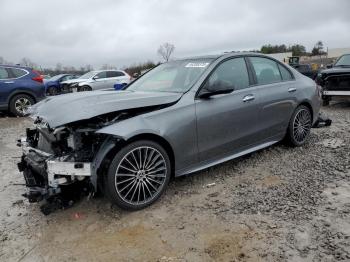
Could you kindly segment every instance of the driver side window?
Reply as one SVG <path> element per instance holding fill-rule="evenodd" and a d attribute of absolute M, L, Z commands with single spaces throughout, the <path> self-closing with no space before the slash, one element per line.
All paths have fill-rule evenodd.
<path fill-rule="evenodd" d="M 99 79 L 106 78 L 107 76 L 106 75 L 106 71 L 102 72 L 101 72 L 96 75 Z"/>
<path fill-rule="evenodd" d="M 249 77 L 244 57 L 239 57 L 241 58 L 236 58 L 225 61 L 218 66 L 211 75 L 208 80 L 208 84 L 212 86 L 215 82 L 219 81 L 223 83 L 228 86 L 233 87 L 234 90 L 237 90 L 247 88 L 249 85 Z"/>

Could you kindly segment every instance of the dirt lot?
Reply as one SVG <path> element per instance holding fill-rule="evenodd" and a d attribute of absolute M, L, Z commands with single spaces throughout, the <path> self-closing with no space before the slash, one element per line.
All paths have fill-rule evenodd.
<path fill-rule="evenodd" d="M 164 197 L 154 205 L 142 211 L 129 213 L 112 206 L 104 198 L 85 199 L 70 209 L 56 212 L 46 217 L 40 213 L 38 204 L 31 205 L 20 196 L 24 192 L 23 179 L 15 167 L 21 152 L 14 142 L 31 123 L 29 119 L 0 117 L 0 250 L 0 261 L 213 261 L 323 261 L 350 260 L 350 103 L 338 103 L 322 109 L 333 119 L 333 125 L 329 128 L 313 129 L 310 142 L 302 148 L 289 148 L 283 145 L 277 145 L 270 148 L 187 177 L 178 178 L 172 182 Z"/>

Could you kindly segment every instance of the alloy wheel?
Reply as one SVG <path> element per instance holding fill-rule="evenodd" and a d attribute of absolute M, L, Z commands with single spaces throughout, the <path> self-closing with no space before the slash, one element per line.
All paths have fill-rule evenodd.
<path fill-rule="evenodd" d="M 28 108 L 29 107 L 31 106 L 31 101 L 30 101 L 26 98 L 24 97 L 20 97 L 22 98 L 18 98 L 15 102 L 15 108 L 17 111 L 18 112 L 23 115 Z"/>
<path fill-rule="evenodd" d="M 115 187 L 118 195 L 126 202 L 133 205 L 139 205 L 147 203 L 153 200 L 162 190 L 166 181 L 167 171 L 166 161 L 161 153 L 155 148 L 148 146 L 141 146 L 129 151 L 121 160 L 116 170 L 115 179 Z"/>
<path fill-rule="evenodd" d="M 304 142 L 308 136 L 309 135 L 312 123 L 311 122 L 311 115 L 309 111 L 309 110 L 303 108 L 299 110 L 295 116 L 293 124 L 293 135 L 295 140 L 300 143 Z"/>

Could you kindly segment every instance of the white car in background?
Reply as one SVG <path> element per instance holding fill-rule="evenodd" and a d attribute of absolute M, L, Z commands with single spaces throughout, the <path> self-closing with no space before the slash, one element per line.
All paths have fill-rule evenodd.
<path fill-rule="evenodd" d="M 114 88 L 114 85 L 118 84 L 119 85 L 125 85 L 130 84 L 131 78 L 125 71 L 119 70 L 97 70 L 95 71 L 91 71 L 85 74 L 78 78 L 62 82 L 61 84 L 64 91 L 74 91 L 72 92 L 81 91 L 89 91 L 103 89 Z"/>

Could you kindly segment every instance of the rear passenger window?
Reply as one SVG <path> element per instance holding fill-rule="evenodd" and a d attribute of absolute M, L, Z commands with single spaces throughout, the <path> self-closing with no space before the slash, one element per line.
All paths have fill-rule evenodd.
<path fill-rule="evenodd" d="M 123 72 L 117 71 L 108 71 L 107 74 L 108 79 L 110 77 L 116 77 L 125 76 Z"/>
<path fill-rule="evenodd" d="M 262 85 L 264 84 L 268 84 L 272 83 L 279 82 L 282 80 L 280 72 L 278 66 L 276 62 L 270 59 L 261 57 L 250 57 L 250 60 L 252 64 L 255 71 L 258 84 Z"/>
<path fill-rule="evenodd" d="M 0 67 L 0 79 L 8 79 L 9 77 L 8 71 L 4 68 Z"/>
<path fill-rule="evenodd" d="M 278 64 L 282 77 L 283 81 L 288 81 L 293 80 L 293 77 L 289 70 L 288 70 L 283 66 L 279 64 L 279 66 Z"/>
<path fill-rule="evenodd" d="M 247 88 L 249 85 L 249 77 L 244 58 L 236 58 L 225 61 L 216 68 L 210 77 L 208 81 L 212 83 L 218 80 L 222 81 L 231 86 L 236 90 Z"/>
<path fill-rule="evenodd" d="M 27 72 L 21 69 L 13 68 L 11 68 L 11 70 L 13 74 L 15 77 L 15 78 L 19 78 L 27 74 Z"/>

